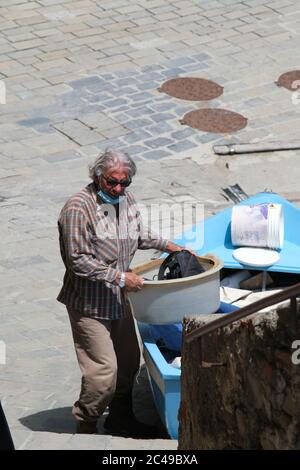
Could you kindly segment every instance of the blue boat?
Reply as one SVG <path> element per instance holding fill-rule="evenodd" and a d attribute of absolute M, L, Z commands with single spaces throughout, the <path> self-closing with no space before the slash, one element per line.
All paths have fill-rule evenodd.
<path fill-rule="evenodd" d="M 180 401 L 180 382 L 181 370 L 170 365 L 158 346 L 156 338 L 150 325 L 138 322 L 139 328 L 143 342 L 144 350 L 144 359 L 148 371 L 154 402 L 161 420 L 172 439 L 178 439 L 178 413 Z"/>
<path fill-rule="evenodd" d="M 160 325 L 159 333 L 156 325 L 150 325 L 139 322 L 139 327 L 144 347 L 144 356 L 149 375 L 154 400 L 160 417 L 172 439 L 178 439 L 178 414 L 180 402 L 180 379 L 181 373 L 180 369 L 171 366 L 159 345 L 158 334 L 167 340 L 175 336 L 177 343 L 175 355 L 180 355 L 181 340 L 180 333 L 181 324 L 169 325 Z M 245 200 L 241 204 L 248 204 L 271 203 L 282 204 L 284 213 L 284 223 L 285 227 L 283 248 L 280 253 L 280 258 L 277 263 L 267 268 L 257 268 L 257 270 L 263 270 L 286 273 L 300 273 L 300 209 L 274 193 L 264 192 Z M 235 248 L 231 242 L 230 228 L 231 218 L 231 207 L 208 219 L 203 222 L 204 236 L 204 245 L 197 251 L 199 255 L 208 253 L 212 253 L 224 261 L 224 268 L 233 269 L 246 269 L 232 255 Z M 174 241 L 182 245 L 188 244 L 195 227 Z M 221 303 L 219 313 L 226 313 L 236 310 L 236 306 Z"/>
<path fill-rule="evenodd" d="M 281 204 L 283 208 L 284 218 L 284 241 L 283 246 L 280 252 L 280 260 L 275 264 L 267 268 L 263 267 L 258 267 L 254 270 L 260 270 L 287 273 L 300 273 L 300 209 L 295 206 L 277 194 L 276 193 L 262 192 L 239 203 L 245 205 L 268 203 Z M 203 227 L 204 233 L 204 243 L 202 247 L 196 250 L 198 254 L 212 253 L 221 259 L 224 263 L 224 268 L 235 269 L 245 269 L 245 266 L 239 263 L 232 255 L 235 248 L 231 242 L 231 215 L 232 209 L 229 208 L 207 219 L 199 226 Z M 189 240 L 193 238 L 192 234 L 197 230 L 194 226 L 190 231 L 188 231 L 174 241 L 182 245 L 188 244 Z"/>

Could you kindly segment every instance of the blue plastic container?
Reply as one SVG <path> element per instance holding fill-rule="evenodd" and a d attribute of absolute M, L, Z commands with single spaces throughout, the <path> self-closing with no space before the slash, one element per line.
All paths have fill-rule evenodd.
<path fill-rule="evenodd" d="M 150 380 L 154 401 L 160 417 L 172 439 L 178 439 L 178 414 L 180 402 L 180 384 L 181 370 L 170 365 L 158 345 L 158 344 L 165 345 L 174 356 L 181 356 L 182 327 L 182 323 L 161 325 L 154 325 L 138 322 L 139 330 L 143 341 L 144 349 L 144 357 Z M 237 306 L 221 302 L 218 313 L 229 313 L 239 309 Z"/>

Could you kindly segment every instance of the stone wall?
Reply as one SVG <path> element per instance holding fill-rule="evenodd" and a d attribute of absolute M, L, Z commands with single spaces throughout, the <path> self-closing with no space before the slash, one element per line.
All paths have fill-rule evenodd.
<path fill-rule="evenodd" d="M 300 340 L 299 319 L 299 304 L 297 316 L 290 311 L 288 302 L 282 307 L 267 313 L 258 313 L 250 316 L 225 328 L 219 329 L 203 338 L 203 361 L 224 364 L 206 368 L 200 366 L 199 339 L 187 344 L 185 337 L 186 332 L 191 331 L 200 325 L 216 319 L 216 315 L 186 319 L 184 323 L 182 362 L 179 449 L 300 449 L 300 365 L 292 365 L 292 354 L 296 352 L 292 347 L 293 341 Z"/>

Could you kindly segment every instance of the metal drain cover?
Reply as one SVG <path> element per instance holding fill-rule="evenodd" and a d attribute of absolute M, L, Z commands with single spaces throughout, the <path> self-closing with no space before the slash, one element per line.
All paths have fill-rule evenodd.
<path fill-rule="evenodd" d="M 198 101 L 204 101 L 213 99 L 219 96 L 223 93 L 223 87 L 212 81 L 200 78 L 184 77 L 178 78 L 171 79 L 165 82 L 158 90 L 159 92 L 163 92 L 171 96 L 181 99 L 185 100 Z"/>
<path fill-rule="evenodd" d="M 239 130 L 243 128 L 247 125 L 247 118 L 246 118 L 240 114 L 224 109 L 217 109 L 206 108 L 190 112 L 185 114 L 183 118 L 180 122 L 181 124 L 185 124 L 193 128 L 208 132 L 217 133 L 230 133 Z"/>
<path fill-rule="evenodd" d="M 300 86 L 300 70 L 293 70 L 295 71 L 290 71 L 285 73 L 281 75 L 277 81 L 275 83 L 279 86 L 285 87 L 287 89 L 293 91 L 297 90 Z"/>

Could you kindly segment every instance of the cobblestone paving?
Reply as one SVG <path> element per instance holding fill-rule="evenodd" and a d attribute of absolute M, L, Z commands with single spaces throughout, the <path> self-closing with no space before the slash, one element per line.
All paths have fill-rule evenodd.
<path fill-rule="evenodd" d="M 139 173 L 133 185 L 134 192 L 143 203 L 199 202 L 205 205 L 205 214 L 209 215 L 229 205 L 221 194 L 221 187 L 238 182 L 250 194 L 270 188 L 300 205 L 298 151 L 242 156 L 216 157 L 211 148 L 215 142 L 275 140 L 287 141 L 298 137 L 300 107 L 298 94 L 277 87 L 274 83 L 282 72 L 300 68 L 299 32 L 300 22 L 300 4 L 295 0 L 272 1 L 266 0 L 189 0 L 164 2 L 160 0 L 123 1 L 65 0 L 0 0 L 0 84 L 6 86 L 6 105 L 0 88 L 0 209 L 2 225 L 0 266 L 1 282 L 1 338 L 6 344 L 6 365 L 0 364 L 1 382 L 1 397 L 17 447 L 22 448 L 137 448 L 176 448 L 176 442 L 168 440 L 136 441 L 117 439 L 102 435 L 82 438 L 73 435 L 69 408 L 77 396 L 80 378 L 73 349 L 70 330 L 64 309 L 55 299 L 61 284 L 63 270 L 58 249 L 56 222 L 60 209 L 67 197 L 87 183 L 87 167 L 96 155 L 106 146 L 123 147 L 137 160 Z M 232 135 L 209 134 L 179 125 L 184 113 L 200 107 L 217 107 L 239 112 L 248 118 L 248 127 Z M 166 80 L 179 76 L 194 76 L 212 79 L 224 87 L 223 96 L 209 102 L 196 103 L 179 100 L 158 92 L 157 88 Z M 181 223 L 176 219 L 164 221 L 164 231 L 176 225 L 176 233 L 180 233 Z M 140 407 L 157 420 L 148 394 L 147 399 Z M 150 254 L 138 254 L 136 263 L 148 259 Z"/>

